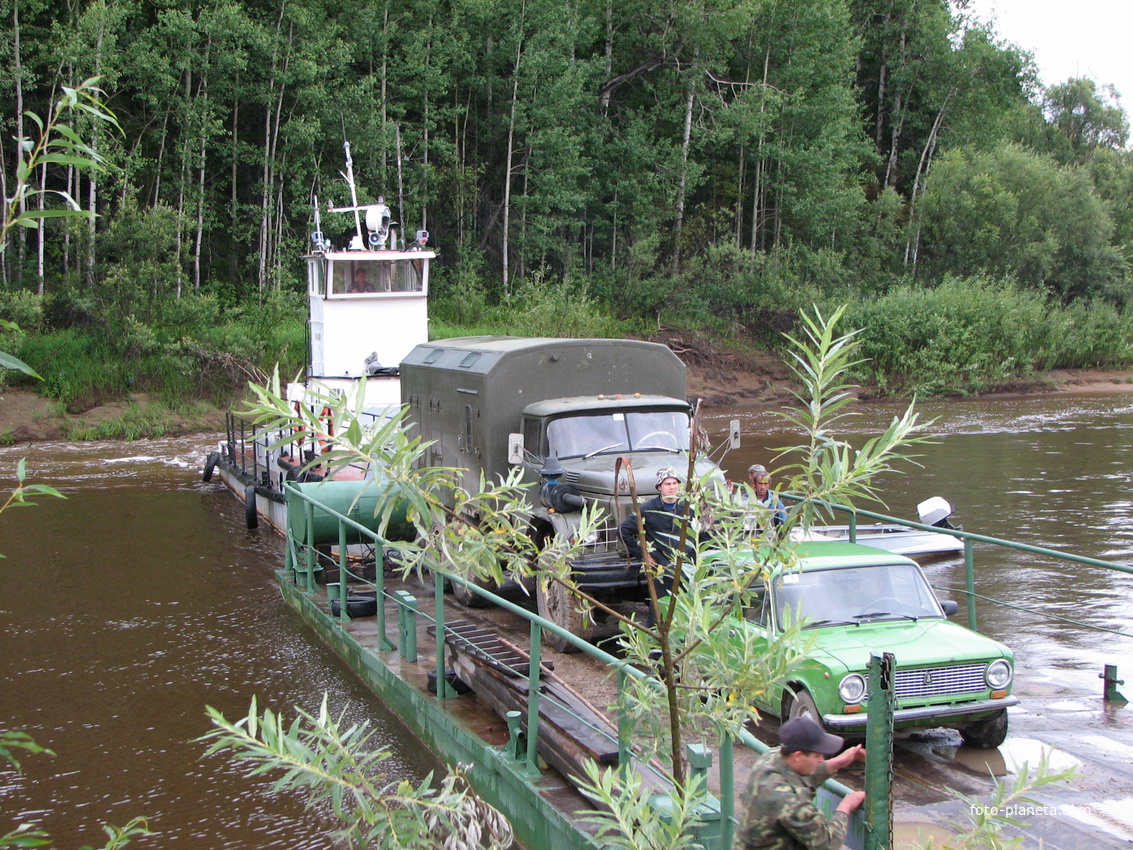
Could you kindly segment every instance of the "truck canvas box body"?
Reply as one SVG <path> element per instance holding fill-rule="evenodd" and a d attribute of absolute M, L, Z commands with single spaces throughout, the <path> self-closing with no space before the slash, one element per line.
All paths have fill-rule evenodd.
<path fill-rule="evenodd" d="M 640 494 L 651 498 L 657 471 L 664 466 L 687 471 L 691 409 L 685 397 L 685 366 L 667 346 L 635 340 L 468 337 L 419 344 L 401 364 L 401 392 L 415 436 L 433 442 L 421 461 L 426 465 L 465 469 L 465 487 L 476 488 L 481 474 L 490 480 L 505 477 L 512 465 L 521 464 L 528 489 L 533 538 L 537 541 L 575 534 L 580 504 L 597 502 L 608 517 L 602 535 L 588 543 L 587 557 L 573 564 L 575 579 L 583 589 L 606 602 L 639 601 L 647 596 L 639 564 L 631 564 L 615 534 L 617 522 L 631 510 L 628 484 L 624 474 L 615 481 L 617 458 L 629 458 Z M 540 612 L 583 639 L 591 636 L 593 621 L 557 584 L 538 591 Z M 713 463 L 698 460 L 697 475 L 720 473 Z M 464 590 L 461 601 L 472 603 L 480 598 Z"/>

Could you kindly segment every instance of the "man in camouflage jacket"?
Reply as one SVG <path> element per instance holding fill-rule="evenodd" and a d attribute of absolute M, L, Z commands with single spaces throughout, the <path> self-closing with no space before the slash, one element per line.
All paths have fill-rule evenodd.
<path fill-rule="evenodd" d="M 733 850 L 750 850 L 755 847 L 774 850 L 832 850 L 841 847 L 847 831 L 850 814 L 860 807 L 865 797 L 865 792 L 854 792 L 843 798 L 832 817 L 827 817 L 813 804 L 814 788 L 848 764 L 865 761 L 865 749 L 859 745 L 839 753 L 845 743 L 841 737 L 827 734 L 817 722 L 808 717 L 798 717 L 784 723 L 780 730 L 780 748 L 768 751 L 755 762 L 740 801 L 741 825 L 736 834 Z"/>

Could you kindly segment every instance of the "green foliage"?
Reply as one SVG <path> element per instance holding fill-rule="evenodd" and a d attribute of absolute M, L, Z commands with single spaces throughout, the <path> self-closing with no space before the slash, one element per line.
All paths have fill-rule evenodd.
<path fill-rule="evenodd" d="M 81 406 L 86 400 L 98 397 L 102 393 L 123 394 L 129 391 L 124 372 L 125 365 L 110 347 L 95 336 L 74 329 L 29 337 L 20 348 L 20 355 L 33 366 L 45 373 L 45 379 L 39 389 L 46 397 L 56 399 L 69 406 L 76 405 Z"/>
<path fill-rule="evenodd" d="M 208 754 L 225 752 L 252 777 L 275 775 L 270 786 L 272 793 L 303 792 L 310 807 L 329 808 L 343 825 L 335 837 L 352 847 L 432 850 L 448 836 L 459 836 L 470 848 L 508 848 L 513 840 L 511 827 L 497 811 L 471 793 L 460 769 L 453 770 L 435 787 L 431 773 L 417 788 L 407 781 L 385 782 L 380 765 L 390 757 L 387 747 L 371 748 L 373 734 L 365 724 L 346 727 L 343 716 L 336 719 L 329 714 L 325 695 L 317 715 L 298 709 L 292 722 L 267 708 L 259 714 L 254 697 L 247 716 L 233 723 L 212 707 L 206 709 L 214 729 L 199 740 L 208 744 Z"/>
<path fill-rule="evenodd" d="M 525 278 L 511 295 L 490 307 L 484 289 L 475 278 L 466 278 L 464 284 L 451 284 L 446 287 L 447 294 L 441 302 L 431 309 L 430 334 L 432 338 L 473 335 L 553 336 L 558 337 L 621 337 L 627 334 L 626 324 L 608 314 L 598 299 L 589 293 L 586 283 L 578 279 L 557 280 L 539 271 Z"/>
<path fill-rule="evenodd" d="M 13 754 L 13 749 L 22 749 L 32 754 L 45 753 L 55 755 L 52 751 L 40 746 L 26 733 L 21 731 L 5 730 L 0 729 L 0 759 L 9 763 L 17 770 L 21 770 L 21 763 Z"/>
<path fill-rule="evenodd" d="M 841 277 L 840 259 L 831 252 L 813 251 L 802 248 L 786 248 L 755 254 L 727 243 L 710 247 L 702 260 L 691 261 L 690 282 L 679 290 L 673 306 L 687 314 L 714 314 L 735 319 L 744 325 L 748 334 L 768 346 L 779 345 L 779 332 L 793 324 L 795 315 L 819 298 L 827 281 Z"/>
<path fill-rule="evenodd" d="M 600 310 L 597 302 L 586 290 L 585 282 L 571 280 L 555 281 L 539 271 L 525 279 L 510 298 L 506 299 L 500 311 L 501 317 L 516 335 L 524 336 L 603 337 L 619 336 L 620 326 Z"/>
<path fill-rule="evenodd" d="M 104 158 L 68 124 L 63 122 L 65 118 L 87 117 L 118 128 L 117 118 L 103 101 L 104 93 L 98 86 L 100 77 L 92 77 L 73 87 L 61 86 L 62 94 L 52 106 L 46 118 L 28 110 L 24 115 L 38 130 L 37 138 L 17 137 L 16 152 L 17 156 L 15 180 L 9 197 L 5 199 L 5 217 L 0 229 L 0 255 L 7 249 L 9 231 L 14 227 L 38 228 L 42 220 L 54 218 L 93 217 L 94 213 L 83 209 L 65 190 L 54 190 L 34 184 L 38 170 L 53 166 L 71 167 L 81 170 L 94 170 L 104 165 Z M 29 206 L 31 199 L 49 195 L 64 201 L 65 206 L 39 209 Z"/>
<path fill-rule="evenodd" d="M 786 490 L 803 495 L 803 500 L 790 509 L 789 522 L 796 518 L 809 527 L 821 501 L 853 504 L 864 500 L 881 501 L 871 482 L 879 475 L 893 471 L 896 462 L 912 460 L 907 449 L 929 441 L 924 432 L 929 424 L 919 423 L 912 402 L 901 416 L 894 417 L 884 434 L 868 439 L 858 450 L 836 435 L 837 430 L 853 413 L 848 407 L 854 400 L 849 374 L 861 363 L 856 331 L 835 337 L 833 329 L 846 310 L 841 307 L 827 320 L 816 307 L 814 319 L 803 313 L 803 338 L 791 338 L 792 370 L 804 389 L 795 395 L 799 405 L 780 414 L 790 426 L 805 435 L 806 443 L 782 449 L 780 454 L 800 458 L 783 467 L 783 472 L 788 478 Z"/>
<path fill-rule="evenodd" d="M 1083 78 L 1071 78 L 1065 83 L 1053 85 L 1043 93 L 1042 106 L 1047 119 L 1052 152 L 1061 162 L 1082 163 L 1093 157 L 1099 149 L 1106 148 L 1113 150 L 1124 148 L 1129 137 L 1129 121 L 1112 86 L 1103 87 L 1101 92 L 1093 81 Z"/>
<path fill-rule="evenodd" d="M 595 836 L 604 848 L 619 848 L 623 850 L 669 850 L 673 848 L 697 848 L 702 846 L 694 841 L 693 829 L 700 823 L 694 809 L 707 790 L 695 783 L 686 794 L 672 795 L 669 799 L 672 806 L 663 810 L 654 804 L 653 793 L 645 787 L 640 775 L 631 771 L 620 777 L 616 769 L 603 769 L 593 762 L 586 762 L 585 776 L 580 788 L 588 797 L 602 805 L 603 809 L 589 812 L 584 821 L 596 827 Z"/>
<path fill-rule="evenodd" d="M 0 349 L 0 380 L 5 377 L 5 369 L 21 373 L 37 379 L 41 377 L 34 369 L 18 358 Z M 0 341 L 6 348 L 18 343 L 20 336 L 20 327 L 12 322 L 0 319 Z"/>
<path fill-rule="evenodd" d="M 13 323 L 26 331 L 33 331 L 39 329 L 44 317 L 44 308 L 43 297 L 31 292 L 19 290 L 9 291 L 0 290 L 0 322 L 6 322 L 9 326 Z"/>
<path fill-rule="evenodd" d="M 1099 299 L 1090 301 L 1078 301 L 1058 311 L 1052 311 L 1048 318 L 1048 350 L 1035 352 L 1036 365 L 1042 368 L 1087 368 L 1133 364 L 1133 311 L 1120 312 L 1109 303 Z"/>
<path fill-rule="evenodd" d="M 857 367 L 858 375 L 875 383 L 882 393 L 969 394 L 1001 387 L 1041 369 L 1085 367 L 1133 363 L 1130 341 L 1133 320 L 1100 299 L 1061 307 L 1045 295 L 1002 280 L 949 278 L 933 289 L 906 283 L 874 298 L 853 303 L 847 310 L 847 320 L 861 329 L 860 343 L 864 362 Z"/>
<path fill-rule="evenodd" d="M 1086 170 L 1060 168 L 1055 162 L 1007 145 L 989 152 L 955 151 L 940 159 L 930 176 L 920 208 L 923 265 L 933 278 L 942 278 L 949 273 L 974 276 L 983 271 L 999 277 L 1013 277 L 1023 285 L 1055 294 L 1060 300 L 1109 294 L 1127 285 L 1125 263 L 1110 241 L 1114 226 L 1103 198 L 1099 197 Z"/>
<path fill-rule="evenodd" d="M 97 310 L 88 298 L 62 295 L 53 300 L 53 312 L 69 317 L 66 322 L 80 326 L 26 336 L 12 348 L 32 367 L 43 371 L 47 378 L 39 388 L 46 397 L 58 399 L 75 413 L 101 401 L 138 392 L 152 392 L 169 406 L 199 399 L 225 404 L 240 393 L 249 380 L 263 381 L 272 363 L 280 363 L 293 375 L 305 365 L 307 348 L 305 306 L 296 295 L 275 292 L 261 304 L 253 304 L 241 311 L 225 311 L 216 296 L 188 294 L 163 304 L 159 320 L 149 323 L 128 315 L 116 319 L 112 335 L 96 322 Z"/>

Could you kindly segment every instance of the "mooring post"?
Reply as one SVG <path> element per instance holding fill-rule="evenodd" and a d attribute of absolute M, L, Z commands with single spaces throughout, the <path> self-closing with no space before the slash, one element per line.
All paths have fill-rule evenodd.
<path fill-rule="evenodd" d="M 1104 665 L 1104 672 L 1098 676 L 1104 680 L 1103 698 L 1105 702 L 1127 703 L 1128 701 L 1117 689 L 1117 685 L 1123 685 L 1124 681 L 1117 678 L 1117 665 Z"/>
<path fill-rule="evenodd" d="M 865 776 L 866 783 L 865 818 L 865 850 L 889 850 L 892 845 L 892 803 L 891 799 L 893 754 L 893 715 L 896 701 L 893 686 L 893 671 L 895 656 L 891 653 L 873 653 L 869 664 L 869 709 L 867 717 L 866 742 L 867 758 Z"/>
<path fill-rule="evenodd" d="M 418 611 L 416 598 L 405 590 L 395 590 L 392 594 L 398 606 L 399 644 L 399 653 L 402 658 L 413 662 L 417 661 L 417 619 Z"/>
<path fill-rule="evenodd" d="M 731 735 L 723 735 L 720 744 L 720 807 L 722 832 L 721 845 L 726 850 L 731 847 L 734 835 L 734 820 L 735 798 L 734 773 L 734 741 Z"/>
<path fill-rule="evenodd" d="M 379 639 L 382 650 L 388 651 L 396 648 L 392 642 L 387 637 L 385 601 L 386 597 L 384 583 L 384 545 L 381 539 L 374 537 L 375 557 L 375 594 L 377 603 L 376 610 L 376 615 Z"/>
<path fill-rule="evenodd" d="M 438 571 L 434 571 L 434 585 L 435 601 L 434 608 L 436 679 L 437 695 L 438 699 L 449 699 L 457 696 L 455 689 L 447 682 L 446 667 L 444 599 L 444 575 Z"/>
<path fill-rule="evenodd" d="M 338 526 L 339 547 L 338 552 L 339 586 L 339 597 L 340 601 L 339 616 L 340 621 L 348 621 L 350 618 L 348 610 L 348 583 L 346 531 L 345 524 L 339 519 Z"/>
<path fill-rule="evenodd" d="M 515 710 L 509 710 L 506 715 L 509 738 L 505 751 L 509 759 L 517 762 L 523 760 L 526 748 L 523 739 L 521 722 L 522 718 L 522 712 Z"/>

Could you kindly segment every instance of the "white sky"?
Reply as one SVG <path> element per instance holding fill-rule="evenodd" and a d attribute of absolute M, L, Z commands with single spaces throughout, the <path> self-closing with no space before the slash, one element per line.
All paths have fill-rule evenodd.
<path fill-rule="evenodd" d="M 980 19 L 991 22 L 1001 38 L 1034 54 L 1043 83 L 1047 85 L 1064 82 L 1071 77 L 1088 77 L 1100 86 L 1112 83 L 1121 97 L 1121 103 L 1127 114 L 1133 113 L 1133 50 L 1129 44 L 1133 33 L 1133 0 L 971 0 L 970 9 Z"/>

